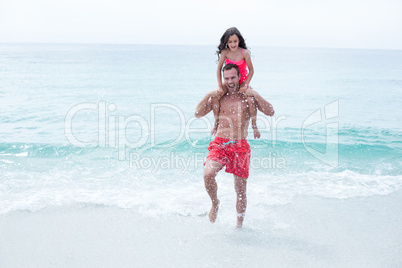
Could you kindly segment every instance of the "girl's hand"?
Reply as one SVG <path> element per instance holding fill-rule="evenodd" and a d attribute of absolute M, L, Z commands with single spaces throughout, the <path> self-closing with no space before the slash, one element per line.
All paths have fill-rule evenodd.
<path fill-rule="evenodd" d="M 217 90 L 213 90 L 208 93 L 209 97 L 212 98 L 217 98 L 219 100 L 221 97 L 220 93 L 220 89 L 215 89 Z"/>
<path fill-rule="evenodd" d="M 220 86 L 218 88 L 218 93 L 220 96 L 220 98 L 227 93 L 227 91 L 226 87 Z"/>
<path fill-rule="evenodd" d="M 252 89 L 254 88 L 248 87 L 249 88 L 245 91 L 247 92 L 242 93 L 246 96 L 244 97 L 255 97 L 256 93 L 257 92 Z"/>
<path fill-rule="evenodd" d="M 251 88 L 246 84 L 244 85 L 242 85 L 239 90 L 239 93 L 243 93 L 243 94 L 249 89 Z"/>

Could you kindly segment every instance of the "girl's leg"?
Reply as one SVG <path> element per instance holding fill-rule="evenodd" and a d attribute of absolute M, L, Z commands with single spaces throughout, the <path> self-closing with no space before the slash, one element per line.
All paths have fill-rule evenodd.
<path fill-rule="evenodd" d="M 253 97 L 248 97 L 247 100 L 249 104 L 249 108 L 252 124 L 253 131 L 254 133 L 254 137 L 255 139 L 259 139 L 261 135 L 260 134 L 259 129 L 258 131 L 256 120 L 257 122 L 257 108 L 255 100 Z"/>
<path fill-rule="evenodd" d="M 257 139 L 259 139 L 261 135 L 257 127 L 256 121 L 257 119 L 257 105 L 254 98 L 252 97 L 247 97 L 247 101 L 249 105 L 249 109 L 250 115 L 252 122 L 252 126 L 254 134 L 254 138 Z M 248 89 L 245 87 L 244 88 L 242 83 L 240 86 L 240 92 L 244 92 Z M 251 88 L 250 86 L 249 88 Z"/>
<path fill-rule="evenodd" d="M 212 108 L 214 116 L 215 121 L 211 132 L 211 135 L 215 135 L 217 132 L 219 121 L 219 116 L 218 118 L 220 105 L 219 102 L 217 98 L 212 98 Z"/>
<path fill-rule="evenodd" d="M 218 99 L 216 98 L 212 98 L 212 107 L 214 115 L 215 120 L 213 128 L 211 132 L 211 135 L 216 135 L 219 123 L 219 114 L 220 104 Z M 225 86 L 224 87 L 220 89 L 220 98 L 227 93 L 227 90 Z"/>

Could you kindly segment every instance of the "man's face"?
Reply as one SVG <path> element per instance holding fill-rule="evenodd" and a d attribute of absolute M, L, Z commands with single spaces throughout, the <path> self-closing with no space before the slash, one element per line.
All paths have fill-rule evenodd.
<path fill-rule="evenodd" d="M 224 84 L 226 84 L 228 89 L 231 93 L 236 93 L 238 89 L 239 81 L 239 77 L 235 68 L 233 68 L 229 70 L 226 70 L 223 72 Z"/>

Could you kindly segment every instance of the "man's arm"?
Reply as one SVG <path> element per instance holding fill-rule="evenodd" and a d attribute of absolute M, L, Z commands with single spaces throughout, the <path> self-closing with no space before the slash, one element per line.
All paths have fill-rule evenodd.
<path fill-rule="evenodd" d="M 197 106 L 196 108 L 195 115 L 196 118 L 200 118 L 204 116 L 209 113 L 212 109 L 212 102 L 211 98 L 214 97 L 218 98 L 219 101 L 220 95 L 218 94 L 218 90 L 214 90 L 209 92 L 206 95 L 200 102 Z"/>
<path fill-rule="evenodd" d="M 268 116 L 273 116 L 275 112 L 272 105 L 267 101 L 257 92 L 252 89 L 248 89 L 245 94 L 249 97 L 254 97 L 255 100 L 258 108 L 261 112 Z"/>

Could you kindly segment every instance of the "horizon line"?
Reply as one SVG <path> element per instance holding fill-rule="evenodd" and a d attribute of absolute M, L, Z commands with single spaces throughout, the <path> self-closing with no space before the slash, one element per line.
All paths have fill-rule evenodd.
<path fill-rule="evenodd" d="M 49 42 L 37 41 L 39 42 L 31 41 L 0 41 L 0 44 L 4 44 L 35 45 L 106 45 L 104 46 L 111 45 L 109 46 L 118 45 L 116 46 L 123 45 L 127 45 L 156 46 L 186 46 L 209 47 L 217 47 L 216 45 L 204 44 L 199 45 L 193 44 L 183 44 L 165 43 L 167 44 L 159 43 L 133 43 L 129 42 L 125 43 L 116 43 L 86 42 Z M 293 49 L 291 48 L 298 49 L 334 49 L 357 50 L 376 50 L 397 51 L 401 51 L 402 49 L 394 48 L 380 48 L 346 47 L 335 47 L 313 46 L 304 46 L 290 45 L 288 46 L 284 45 L 278 46 L 280 45 L 264 46 L 259 45 L 255 46 L 249 46 L 249 49 L 252 49 L 253 47 L 262 48 L 284 48 Z"/>

